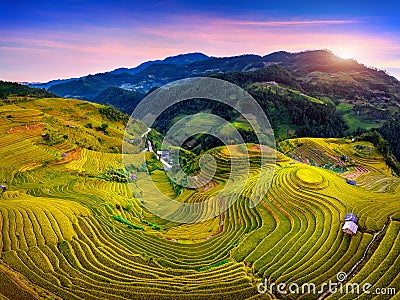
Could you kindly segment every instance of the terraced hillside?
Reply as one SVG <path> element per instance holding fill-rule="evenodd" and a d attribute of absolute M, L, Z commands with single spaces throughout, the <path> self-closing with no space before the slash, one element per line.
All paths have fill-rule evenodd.
<path fill-rule="evenodd" d="M 224 214 L 210 220 L 192 224 L 176 224 L 160 219 L 144 210 L 128 185 L 119 152 L 124 127 L 121 121 L 110 120 L 101 111 L 102 106 L 76 100 L 41 99 L 0 106 L 0 184 L 8 186 L 0 197 L 0 298 L 9 299 L 230 299 L 267 299 L 284 298 L 279 292 L 259 294 L 256 286 L 266 278 L 269 283 L 313 283 L 320 289 L 325 282 L 335 281 L 337 272 L 350 272 L 369 248 L 366 258 L 349 276 L 349 282 L 370 282 L 374 288 L 396 287 L 397 295 L 376 296 L 376 299 L 400 299 L 400 267 L 399 254 L 400 194 L 399 179 L 391 174 L 381 157 L 370 144 L 338 140 L 306 139 L 289 141 L 281 145 L 287 155 L 278 154 L 272 185 L 259 205 L 250 210 L 248 196 L 254 187 L 254 180 L 247 181 L 245 191 Z M 231 159 L 241 159 L 235 145 L 209 150 L 217 161 L 218 169 L 210 185 L 181 190 L 177 200 L 189 202 L 208 201 L 228 179 Z M 167 196 L 174 197 L 175 193 L 164 172 L 148 152 L 148 161 L 153 167 L 151 178 Z M 341 231 L 343 216 L 352 210 L 359 216 L 360 231 L 353 237 L 345 236 Z M 133 181 L 140 187 L 136 192 L 147 192 L 144 174 L 148 171 L 132 156 Z M 250 172 L 255 179 L 259 174 L 256 166 L 260 151 L 252 151 Z M 318 299 L 321 295 L 301 293 L 284 296 L 289 298 Z M 136 146 L 141 147 L 146 129 L 138 123 Z M 345 299 L 366 299 L 364 295 L 340 295 Z M 346 178 L 356 178 L 357 186 L 348 185 Z M 343 166 L 336 159 L 342 155 L 348 156 Z M 322 164 L 339 164 L 340 171 Z M 338 295 L 325 295 L 335 300 Z"/>
<path fill-rule="evenodd" d="M 347 139 L 332 139 L 301 138 L 283 141 L 280 145 L 285 154 L 289 156 L 296 161 L 306 164 L 330 170 L 344 178 L 355 180 L 358 186 L 362 186 L 369 190 L 380 192 L 394 192 L 399 191 L 400 185 L 400 180 L 386 164 L 384 159 L 371 143 L 363 141 L 359 141 Z"/>

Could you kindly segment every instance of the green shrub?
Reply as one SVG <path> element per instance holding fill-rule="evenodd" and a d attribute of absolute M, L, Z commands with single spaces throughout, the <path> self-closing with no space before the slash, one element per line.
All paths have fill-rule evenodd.
<path fill-rule="evenodd" d="M 197 270 L 199 272 L 206 271 L 212 268 L 214 268 L 220 266 L 229 262 L 230 262 L 230 259 L 225 259 L 215 263 L 208 266 L 202 267 Z"/>
<path fill-rule="evenodd" d="M 129 225 L 128 226 L 129 228 L 137 230 L 143 230 L 145 229 L 141 226 L 136 225 L 125 219 L 121 216 L 119 216 L 113 215 L 112 218 L 117 221 L 123 224 Z"/>

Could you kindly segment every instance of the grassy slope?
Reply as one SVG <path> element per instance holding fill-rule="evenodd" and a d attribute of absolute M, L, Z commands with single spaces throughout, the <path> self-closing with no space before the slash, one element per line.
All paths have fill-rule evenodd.
<path fill-rule="evenodd" d="M 100 106 L 76 100 L 43 99 L 30 102 L 0 106 L 0 154 L 2 165 L 0 172 L 0 184 L 6 184 L 9 190 L 0 197 L 0 253 L 2 262 L 25 276 L 24 285 L 34 288 L 42 298 L 56 296 L 66 299 L 95 299 L 100 298 L 127 299 L 208 299 L 211 293 L 217 299 L 244 299 L 257 296 L 256 285 L 263 276 L 275 282 L 313 282 L 319 285 L 335 277 L 338 271 L 348 271 L 361 255 L 373 232 L 381 228 L 389 216 L 400 220 L 399 179 L 391 176 L 387 167 L 371 145 L 371 154 L 364 148 L 357 152 L 350 141 L 314 139 L 293 140 L 281 145 L 288 154 L 303 155 L 305 159 L 313 159 L 317 165 L 325 163 L 323 154 L 334 156 L 347 155 L 353 164 L 346 173 L 338 174 L 330 170 L 298 163 L 291 164 L 291 158 L 278 154 L 276 173 L 271 187 L 261 203 L 254 209 L 249 210 L 247 196 L 255 185 L 253 180 L 248 180 L 246 191 L 225 214 L 223 224 L 221 217 L 193 225 L 179 225 L 160 220 L 143 210 L 126 184 L 107 180 L 103 172 L 121 167 L 121 156 L 111 152 L 119 148 L 122 138 L 122 124 L 103 119 L 97 110 Z M 177 200 L 195 202 L 207 200 L 224 185 L 229 167 L 229 152 L 225 147 L 212 150 L 219 167 L 212 186 L 208 189 L 185 190 Z M 366 264 L 361 271 L 368 272 L 380 264 L 386 280 L 394 286 L 399 275 L 398 259 L 391 260 L 395 268 L 385 268 L 384 257 L 376 257 L 373 264 Z M 352 240 L 341 233 L 343 215 L 352 210 L 359 216 L 361 230 Z M 163 192 L 172 197 L 173 193 L 163 172 L 155 171 L 152 178 Z M 51 145 L 43 143 L 42 132 L 69 137 Z M 109 135 L 84 126 L 90 121 L 96 127 L 107 121 Z M 398 241 L 397 222 L 390 226 L 390 234 L 384 237 L 389 241 Z M 344 177 L 356 178 L 358 186 L 349 186 Z M 232 145 L 231 153 L 239 159 L 242 154 Z M 138 181 L 146 179 L 143 172 L 137 171 Z M 257 161 L 257 150 L 250 153 L 253 161 Z M 144 227 L 144 231 L 134 229 L 127 224 Z M 252 164 L 251 174 L 257 175 L 257 168 Z M 63 152 L 71 153 L 64 159 L 60 158 Z M 151 226 L 149 222 L 160 225 L 161 229 Z M 146 191 L 146 183 L 141 183 Z M 8 295 L 0 289 L 0 294 Z"/>

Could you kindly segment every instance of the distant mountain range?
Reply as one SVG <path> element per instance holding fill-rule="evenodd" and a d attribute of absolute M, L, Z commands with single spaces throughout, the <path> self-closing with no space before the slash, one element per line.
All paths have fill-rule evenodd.
<path fill-rule="evenodd" d="M 398 80 L 383 71 L 367 67 L 351 59 L 342 59 L 327 50 L 316 50 L 293 53 L 282 51 L 262 56 L 252 54 L 230 57 L 210 57 L 201 53 L 191 53 L 168 57 L 164 60 L 148 61 L 134 68 L 121 68 L 108 72 L 76 78 L 56 80 L 40 84 L 28 84 L 32 87 L 44 88 L 62 97 L 69 97 L 93 100 L 109 87 L 117 87 L 129 91 L 147 92 L 151 89 L 179 79 L 197 76 L 206 76 L 226 72 L 249 72 L 278 65 L 287 70 L 296 81 L 296 86 L 305 91 L 310 91 L 315 94 L 327 95 L 332 98 L 354 100 L 362 99 L 371 100 L 377 98 L 400 99 L 400 84 Z M 276 82 L 280 83 L 278 77 Z"/>
<path fill-rule="evenodd" d="M 136 67 L 132 68 L 119 68 L 110 72 L 114 74 L 127 73 L 134 75 L 142 71 L 151 65 L 158 64 L 172 64 L 181 66 L 190 64 L 194 62 L 202 61 L 211 58 L 203 53 L 189 53 L 187 54 L 182 54 L 175 56 L 168 57 L 163 60 L 158 60 L 145 62 Z"/>
<path fill-rule="evenodd" d="M 78 78 L 62 79 L 53 80 L 46 83 L 28 83 L 29 86 L 37 88 L 44 88 L 48 89 L 53 86 L 74 81 L 82 82 L 80 80 L 87 81 L 89 84 L 96 79 L 108 81 L 106 80 L 108 74 L 116 75 L 114 81 L 121 81 L 120 87 L 129 90 L 135 89 L 144 90 L 140 86 L 136 84 L 135 87 L 128 82 L 125 82 L 126 76 L 118 76 L 118 75 L 126 73 L 126 74 L 135 75 L 143 71 L 152 65 L 158 65 L 169 64 L 181 66 L 200 61 L 205 60 L 211 58 L 205 54 L 199 53 L 189 53 L 187 54 L 182 54 L 175 56 L 168 57 L 163 60 L 159 60 L 149 61 L 143 63 L 136 67 L 132 68 L 119 68 L 109 72 L 96 74 L 97 75 L 90 75 Z M 74 86 L 73 82 L 72 84 L 66 86 L 67 90 L 70 86 Z M 72 93 L 71 97 L 76 97 L 75 93 Z M 113 86 L 106 83 L 103 85 Z M 94 76 L 95 78 L 90 77 Z M 128 76 L 128 80 L 130 79 Z"/>

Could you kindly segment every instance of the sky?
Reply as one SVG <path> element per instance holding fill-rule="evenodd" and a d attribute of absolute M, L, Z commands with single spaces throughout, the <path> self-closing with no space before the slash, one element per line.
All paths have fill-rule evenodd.
<path fill-rule="evenodd" d="M 106 1 L 98 0 L 80 1 L 76 0 L 62 1 L 16 1 L 2 0 L 0 8 L 0 80 L 23 82 L 45 82 L 53 79 L 77 77 L 108 71 L 121 67 L 133 67 L 145 61 L 164 58 L 168 56 L 191 52 L 201 52 L 211 56 L 223 57 L 250 53 L 263 55 L 282 50 L 293 52 L 315 49 L 327 49 L 344 58 L 353 58 L 366 65 L 383 69 L 400 79 L 400 2 L 359 0 L 315 1 L 210 0 L 204 1 L 134 1 L 122 0 Z"/>

